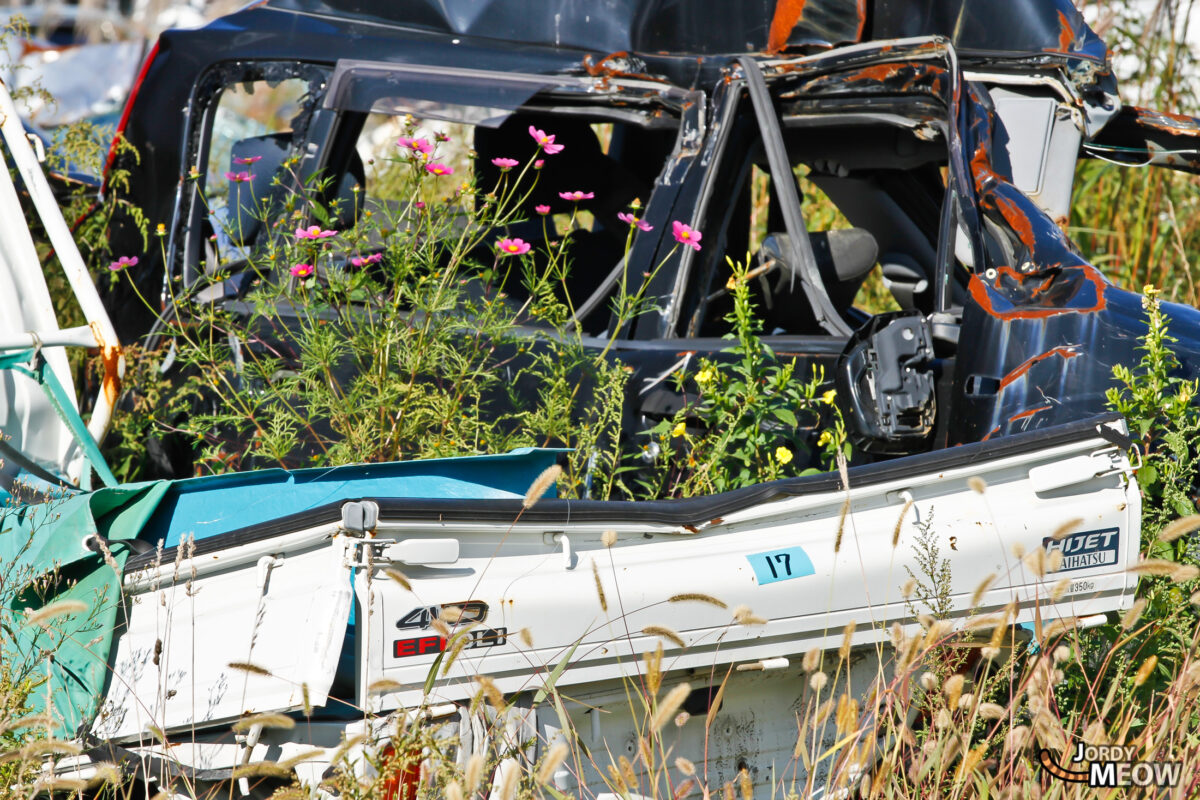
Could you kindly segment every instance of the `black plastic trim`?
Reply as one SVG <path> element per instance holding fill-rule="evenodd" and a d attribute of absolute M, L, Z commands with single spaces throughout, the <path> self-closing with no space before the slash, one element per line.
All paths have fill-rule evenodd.
<path fill-rule="evenodd" d="M 490 500 L 478 499 L 370 498 L 380 505 L 380 522 L 403 521 L 505 523 L 521 522 L 560 525 L 587 523 L 639 523 L 697 527 L 745 508 L 777 498 L 836 491 L 841 481 L 835 472 L 780 480 L 715 495 L 679 500 L 639 501 L 601 501 L 546 499 L 523 511 L 521 499 Z M 1104 414 L 1058 426 L 857 467 L 848 470 L 851 486 L 860 487 L 895 481 L 927 471 L 957 469 L 988 461 L 1094 438 L 1108 439 L 1101 431 L 1105 424 L 1121 419 L 1117 414 Z M 341 506 L 358 498 L 349 498 L 195 542 L 195 555 L 202 555 L 271 538 L 301 529 L 341 521 Z M 130 558 L 127 569 L 145 567 L 158 558 L 164 563 L 174 562 L 176 548 L 166 548 L 159 557 L 155 552 Z"/>

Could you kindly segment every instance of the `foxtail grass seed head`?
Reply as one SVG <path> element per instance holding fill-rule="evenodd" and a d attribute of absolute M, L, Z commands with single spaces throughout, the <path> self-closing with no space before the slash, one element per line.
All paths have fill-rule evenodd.
<path fill-rule="evenodd" d="M 973 491 L 981 495 L 985 493 L 987 488 L 986 482 L 981 477 L 975 476 L 967 478 L 967 486 Z"/>
<path fill-rule="evenodd" d="M 956 708 L 961 711 L 967 711 L 974 705 L 975 699 L 975 695 L 970 692 L 964 692 L 959 698 L 956 704 Z"/>
<path fill-rule="evenodd" d="M 403 689 L 403 684 L 393 680 L 384 678 L 375 681 L 370 684 L 367 691 L 369 695 L 382 694 L 398 691 Z"/>
<path fill-rule="evenodd" d="M 1179 564 L 1170 579 L 1176 583 L 1184 583 L 1196 579 L 1200 574 L 1200 569 L 1194 565 L 1186 564 Z"/>
<path fill-rule="evenodd" d="M 986 702 L 980 704 L 978 710 L 979 715 L 984 719 L 993 720 L 1001 719 L 1007 716 L 1007 710 L 1002 706 L 994 703 Z"/>
<path fill-rule="evenodd" d="M 733 614 L 735 621 L 739 624 L 748 626 L 757 625 L 763 625 L 767 624 L 768 620 L 754 615 L 751 609 L 745 605 L 740 605 L 735 609 Z"/>
<path fill-rule="evenodd" d="M 914 501 L 908 500 L 903 507 L 894 528 L 892 540 L 892 546 L 894 550 L 898 546 L 903 526 L 903 522 L 912 506 L 914 505 Z"/>
<path fill-rule="evenodd" d="M 608 609 L 607 601 L 602 582 L 599 573 L 597 562 L 593 559 L 591 563 L 594 579 L 595 586 L 600 605 L 603 612 L 607 613 Z"/>
<path fill-rule="evenodd" d="M 952 708 L 956 707 L 964 686 L 964 676 L 960 674 L 953 674 L 944 682 L 943 689 L 948 701 L 948 706 Z"/>
<path fill-rule="evenodd" d="M 840 551 L 845 525 L 846 518 L 850 509 L 850 501 L 848 496 L 844 501 L 841 507 L 834 541 L 834 550 L 835 554 Z M 838 457 L 841 458 L 840 452 Z"/>
<path fill-rule="evenodd" d="M 642 628 L 642 634 L 650 636 L 655 636 L 669 641 L 677 647 L 681 649 L 686 648 L 686 643 L 680 634 L 673 630 L 664 626 L 652 625 Z"/>
<path fill-rule="evenodd" d="M 227 666 L 232 669 L 255 675 L 267 677 L 271 676 L 270 671 L 258 665 L 248 662 L 229 662 Z"/>
<path fill-rule="evenodd" d="M 466 768 L 464 772 L 465 789 L 468 795 L 473 795 L 478 788 L 483 772 L 485 761 L 484 756 L 479 753 L 474 753 L 468 758 Z"/>
<path fill-rule="evenodd" d="M 656 643 L 655 650 L 647 652 L 644 656 L 646 664 L 646 680 L 647 690 L 651 696 L 656 696 L 661 685 L 661 665 L 664 651 L 661 641 Z"/>
<path fill-rule="evenodd" d="M 1139 597 L 1132 605 L 1128 611 L 1122 616 L 1121 623 L 1122 629 L 1128 630 L 1134 626 L 1140 617 L 1145 608 L 1147 601 Z"/>
<path fill-rule="evenodd" d="M 673 722 L 676 728 L 683 728 L 690 719 L 690 713 L 686 711 L 681 711 L 675 715 Z"/>
<path fill-rule="evenodd" d="M 1147 681 L 1157 665 L 1158 661 L 1157 656 L 1152 654 L 1144 661 L 1135 674 L 1133 681 L 1135 687 L 1139 687 Z"/>
<path fill-rule="evenodd" d="M 559 465 L 555 464 L 542 471 L 530 486 L 523 501 L 523 506 L 526 510 L 539 501 L 552 485 L 556 483 L 562 473 L 562 469 Z"/>
<path fill-rule="evenodd" d="M 250 716 L 240 719 L 231 726 L 234 733 L 243 733 L 257 726 L 267 729 L 278 729 L 289 730 L 295 727 L 295 721 L 286 715 L 277 713 L 265 713 Z"/>
<path fill-rule="evenodd" d="M 448 625 L 442 620 L 438 618 L 434 618 L 430 620 L 430 627 L 444 639 L 450 639 L 453 635 L 453 633 Z"/>
<path fill-rule="evenodd" d="M 384 572 L 386 576 L 407 591 L 412 591 L 411 584 L 405 575 L 400 571 L 394 568 L 385 568 Z"/>
<path fill-rule="evenodd" d="M 898 621 L 893 623 L 889 631 L 891 643 L 894 649 L 899 649 L 905 640 L 903 627 Z"/>
<path fill-rule="evenodd" d="M 705 603 L 723 609 L 728 608 L 727 604 L 721 600 L 712 596 L 701 593 L 680 593 L 672 596 L 668 598 L 668 602 L 676 603 L 681 602 L 696 602 Z"/>
<path fill-rule="evenodd" d="M 1162 559 L 1145 559 L 1128 570 L 1136 574 L 1154 576 L 1170 576 L 1174 574 L 1177 566 L 1176 562 Z"/>
<path fill-rule="evenodd" d="M 850 621 L 844 627 L 842 644 L 839 649 L 839 659 L 843 661 L 848 659 L 852 647 L 854 634 L 856 630 L 856 622 Z"/>
<path fill-rule="evenodd" d="M 498 711 L 505 711 L 506 705 L 503 696 L 494 682 L 489 676 L 478 675 L 474 678 L 480 687 L 479 691 L 485 698 L 490 705 Z"/>
<path fill-rule="evenodd" d="M 952 719 L 950 712 L 945 708 L 939 708 L 935 717 L 935 728 L 942 729 L 949 727 L 951 725 Z"/>
<path fill-rule="evenodd" d="M 1058 571 L 1061 567 L 1063 559 L 1063 554 L 1061 550 L 1055 549 L 1047 555 L 1045 561 L 1047 573 L 1053 573 Z"/>
<path fill-rule="evenodd" d="M 674 762 L 677 769 L 680 773 L 688 777 L 693 777 L 696 773 L 695 766 L 693 762 L 683 757 L 677 757 Z"/>
<path fill-rule="evenodd" d="M 607 530 L 602 533 L 601 541 L 604 547 L 611 548 L 617 541 L 618 536 L 615 530 Z"/>
<path fill-rule="evenodd" d="M 822 651 L 818 648 L 811 648 L 805 655 L 803 659 L 802 666 L 805 672 L 811 673 L 818 669 L 821 663 Z"/>
<path fill-rule="evenodd" d="M 1051 622 L 1043 627 L 1043 641 L 1048 641 L 1053 640 L 1067 631 L 1075 628 L 1078 624 L 1078 618 L 1072 617 L 1068 617 L 1051 621 Z"/>
<path fill-rule="evenodd" d="M 1056 647 L 1053 653 L 1053 659 L 1055 663 L 1059 663 L 1067 661 L 1071 655 L 1071 648 L 1065 645 L 1061 645 Z"/>
<path fill-rule="evenodd" d="M 910 598 L 915 590 L 916 586 L 916 582 L 914 579 L 910 579 L 904 583 L 901 588 L 901 596 L 904 600 Z"/>
<path fill-rule="evenodd" d="M 922 673 L 919 679 L 921 687 L 928 692 L 936 691 L 939 685 L 939 680 L 935 674 L 929 671 Z"/>
<path fill-rule="evenodd" d="M 659 705 L 652 719 L 651 729 L 657 733 L 676 713 L 691 692 L 690 684 L 683 683 L 674 687 L 663 699 Z"/>
<path fill-rule="evenodd" d="M 1037 548 L 1028 554 L 1024 561 L 1026 566 L 1036 577 L 1040 578 L 1044 576 L 1046 572 L 1046 551 L 1042 548 Z"/>
<path fill-rule="evenodd" d="M 25 621 L 25 625 L 43 625 L 51 620 L 65 615 L 82 613 L 87 611 L 89 607 L 86 603 L 77 600 L 63 599 L 49 604 L 36 611 L 30 612 Z"/>
<path fill-rule="evenodd" d="M 828 677 L 826 673 L 822 671 L 814 672 L 810 677 L 809 684 L 812 690 L 816 692 L 821 692 L 828 682 Z"/>
<path fill-rule="evenodd" d="M 509 763 L 508 768 L 504 770 L 499 791 L 498 800 L 514 800 L 517 791 L 519 778 L 522 770 L 514 763 Z"/>
<path fill-rule="evenodd" d="M 1054 584 L 1050 591 L 1049 596 L 1052 601 L 1056 602 L 1061 599 L 1069 587 L 1071 580 L 1068 578 L 1063 578 Z"/>
<path fill-rule="evenodd" d="M 838 733 L 845 733 L 855 729 L 858 719 L 858 701 L 850 697 L 848 694 L 844 693 L 839 697 L 836 710 L 835 723 Z"/>
<path fill-rule="evenodd" d="M 464 800 L 463 790 L 460 784 L 456 781 L 451 781 L 446 787 L 446 800 Z"/>
<path fill-rule="evenodd" d="M 540 765 L 536 778 L 537 783 L 544 786 L 549 783 L 558 767 L 563 763 L 569 752 L 568 744 L 561 741 L 552 746 Z"/>
<path fill-rule="evenodd" d="M 1014 557 L 1020 559 L 1024 557 L 1026 553 L 1026 549 L 1023 543 L 1019 542 L 1015 542 L 1011 547 L 1011 551 Z"/>
<path fill-rule="evenodd" d="M 1000 647 L 989 645 L 981 648 L 980 653 L 983 658 L 990 661 L 999 657 L 1000 653 Z"/>
<path fill-rule="evenodd" d="M 753 784 L 747 769 L 743 768 L 739 771 L 738 778 L 740 793 L 742 800 L 753 800 Z"/>
<path fill-rule="evenodd" d="M 1164 526 L 1158 537 L 1160 541 L 1167 542 L 1171 542 L 1200 529 L 1200 515 L 1194 514 L 1180 518 Z"/>
<path fill-rule="evenodd" d="M 1052 533 L 1050 538 L 1055 541 L 1059 541 L 1083 524 L 1083 519 L 1079 518 L 1073 518 L 1059 525 Z"/>
<path fill-rule="evenodd" d="M 522 644 L 527 649 L 532 649 L 533 645 L 531 633 L 527 627 L 523 627 L 518 632 L 518 637 Z"/>
<path fill-rule="evenodd" d="M 997 573 L 992 573 L 987 576 L 978 584 L 973 593 L 970 607 L 973 609 L 978 607 L 981 603 L 985 594 L 997 577 Z"/>
<path fill-rule="evenodd" d="M 1190 596 L 1189 601 L 1192 605 L 1200 606 L 1200 591 L 1197 591 Z"/>
<path fill-rule="evenodd" d="M 735 791 L 732 782 L 727 782 L 723 787 L 722 794 L 724 800 L 735 800 Z"/>

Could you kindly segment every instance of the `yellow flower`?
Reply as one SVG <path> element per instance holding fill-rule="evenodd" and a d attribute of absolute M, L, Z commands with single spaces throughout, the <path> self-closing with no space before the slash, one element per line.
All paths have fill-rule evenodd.
<path fill-rule="evenodd" d="M 707 384 L 713 381 L 715 374 L 713 370 L 709 368 L 703 368 L 696 376 L 697 383 L 702 385 Z"/>
<path fill-rule="evenodd" d="M 821 398 L 822 402 L 832 405 L 836 396 L 836 389 L 830 389 L 822 394 Z"/>
<path fill-rule="evenodd" d="M 681 421 L 674 426 L 671 433 L 672 437 L 677 438 L 684 435 L 686 428 L 685 423 Z"/>
<path fill-rule="evenodd" d="M 785 465 L 789 463 L 793 460 L 793 453 L 787 448 L 780 446 L 775 452 L 775 458 L 781 465 Z"/>
<path fill-rule="evenodd" d="M 817 446 L 823 447 L 832 441 L 833 437 L 830 430 L 823 431 L 818 439 Z"/>
<path fill-rule="evenodd" d="M 165 235 L 166 231 L 164 223 L 158 223 L 156 227 L 156 235 L 161 237 Z"/>

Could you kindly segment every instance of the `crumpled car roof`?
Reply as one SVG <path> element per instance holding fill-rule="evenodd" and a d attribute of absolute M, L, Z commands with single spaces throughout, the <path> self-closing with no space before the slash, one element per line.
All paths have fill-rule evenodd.
<path fill-rule="evenodd" d="M 789 47 L 828 47 L 864 41 L 931 35 L 947 35 L 959 50 L 1017 55 L 1055 54 L 1105 63 L 1107 49 L 1069 0 L 737 0 L 468 0 L 415 0 L 398 4 L 392 0 L 267 0 L 266 7 L 329 16 L 368 20 L 450 34 L 551 47 L 664 54 L 716 55 L 726 53 L 779 52 Z"/>

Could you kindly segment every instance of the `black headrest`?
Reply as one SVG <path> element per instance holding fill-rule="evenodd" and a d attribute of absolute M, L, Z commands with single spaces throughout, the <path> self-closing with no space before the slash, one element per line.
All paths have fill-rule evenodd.
<path fill-rule="evenodd" d="M 850 283 L 862 280 L 878 261 L 878 245 L 874 236 L 868 231 L 859 227 L 839 230 L 815 232 L 809 234 L 815 258 L 824 279 L 832 278 L 841 283 Z M 783 269 L 794 272 L 799 266 L 791 263 L 789 237 L 785 234 L 775 234 L 767 237 L 763 244 L 764 253 L 780 262 Z"/>

